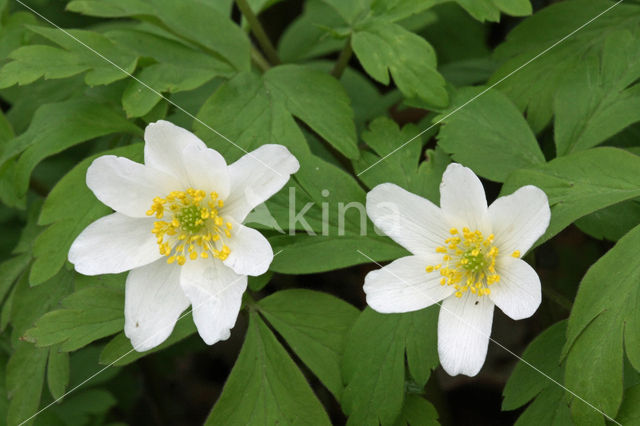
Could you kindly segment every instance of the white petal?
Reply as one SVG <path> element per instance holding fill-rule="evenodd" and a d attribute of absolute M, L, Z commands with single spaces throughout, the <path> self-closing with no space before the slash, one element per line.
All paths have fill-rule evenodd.
<path fill-rule="evenodd" d="M 512 319 L 517 320 L 530 317 L 537 309 L 541 302 L 541 285 L 540 280 L 535 270 L 527 263 L 520 259 L 506 256 L 499 258 L 496 266 L 498 274 L 500 275 L 500 281 L 491 285 L 491 290 L 490 297 L 497 306 L 507 315 Z"/>
<path fill-rule="evenodd" d="M 266 144 L 245 155 L 229 166 L 229 172 L 231 183 L 230 196 L 226 199 L 223 214 L 229 215 L 239 222 L 243 222 L 249 212 L 258 205 L 262 203 L 283 188 L 289 179 L 290 175 L 298 171 L 300 162 L 282 145 Z"/>
<path fill-rule="evenodd" d="M 206 145 L 196 136 L 192 133 L 167 121 L 161 120 L 150 124 L 146 127 L 144 137 L 145 141 L 144 152 L 145 165 L 160 170 L 173 176 L 182 182 L 186 182 L 188 177 L 184 166 L 182 153 L 187 146 L 194 145 L 202 149 L 206 148 Z"/>
<path fill-rule="evenodd" d="M 461 298 L 451 296 L 443 301 L 439 314 L 438 325 L 438 351 L 441 365 L 448 374 L 452 376 L 462 374 L 469 376 L 475 376 L 480 370 L 485 361 L 492 324 L 494 304 L 487 296 L 479 297 L 467 291 Z"/>
<path fill-rule="evenodd" d="M 131 218 L 118 213 L 114 213 L 97 220 L 84 229 L 72 244 L 68 256 L 69 261 L 75 266 L 76 271 L 85 275 L 96 275 L 110 273 L 118 273 L 133 269 L 150 263 L 161 257 L 155 237 L 152 233 L 154 218 Z"/>
<path fill-rule="evenodd" d="M 216 259 L 208 259 L 188 260 L 182 267 L 180 282 L 187 297 L 191 302 L 193 318 L 200 335 L 207 344 L 211 345 L 219 341 L 228 339 L 230 335 L 230 330 L 235 324 L 241 305 L 242 296 L 247 286 L 247 276 L 237 274 Z"/>
<path fill-rule="evenodd" d="M 189 145 L 182 151 L 183 159 L 186 165 L 186 171 L 188 176 L 189 186 L 195 189 L 201 189 L 207 192 L 215 191 L 224 200 L 229 195 L 229 175 L 226 162 L 222 156 L 215 150 L 194 145 Z"/>
<path fill-rule="evenodd" d="M 440 209 L 428 200 L 405 190 L 395 184 L 385 183 L 375 187 L 367 194 L 366 205 L 367 214 L 375 225 L 385 234 L 414 254 L 425 256 L 432 256 L 435 252 L 435 248 L 444 244 L 444 240 L 450 237 L 449 227 Z"/>
<path fill-rule="evenodd" d="M 180 267 L 175 264 L 170 265 L 162 258 L 148 265 L 133 270 L 128 274 L 126 282 L 125 305 L 125 324 L 124 331 L 136 351 L 143 352 L 159 345 L 169 337 L 180 315 L 189 305 L 189 301 L 186 297 L 180 285 Z"/>
<path fill-rule="evenodd" d="M 166 174 L 125 158 L 108 155 L 95 159 L 88 169 L 86 179 L 87 185 L 101 202 L 121 213 L 133 217 L 146 217 L 146 212 L 151 208 L 153 197 L 163 197 L 169 192 L 176 189 L 177 183 L 176 179 Z"/>
<path fill-rule="evenodd" d="M 484 189 L 481 182 L 471 169 L 456 163 L 453 163 L 448 166 L 443 175 L 440 187 L 440 206 L 452 226 L 461 229 L 467 226 L 471 231 L 478 230 L 486 234 L 492 233 L 490 227 L 487 215 L 487 203 Z"/>
<path fill-rule="evenodd" d="M 257 276 L 265 273 L 268 269 L 273 259 L 273 252 L 269 242 L 259 231 L 234 222 L 232 222 L 231 238 L 226 241 L 226 243 L 230 249 L 230 254 L 224 262 L 225 265 L 234 270 L 236 274 Z"/>
<path fill-rule="evenodd" d="M 549 224 L 551 214 L 546 194 L 539 188 L 530 185 L 522 187 L 510 195 L 498 198 L 489 208 L 489 216 L 495 236 L 495 244 L 502 253 L 509 254 L 518 249 L 523 256 L 546 230 Z"/>
<path fill-rule="evenodd" d="M 433 265 L 442 260 L 434 255 L 431 259 L 415 256 L 408 256 L 396 260 L 380 269 L 369 272 L 365 277 L 364 290 L 367 300 L 367 304 L 375 310 L 382 313 L 400 313 L 413 311 L 425 308 L 451 295 L 454 290 L 452 286 L 440 286 L 440 274 L 436 271 L 427 274 L 425 268 L 429 265 Z"/>

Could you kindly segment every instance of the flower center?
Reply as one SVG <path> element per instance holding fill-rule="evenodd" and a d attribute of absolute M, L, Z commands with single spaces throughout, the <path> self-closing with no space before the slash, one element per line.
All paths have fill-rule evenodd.
<path fill-rule="evenodd" d="M 187 259 L 195 260 L 199 257 L 208 258 L 210 255 L 223 261 L 230 255 L 230 249 L 223 241 L 231 236 L 232 224 L 222 218 L 219 214 L 219 209 L 224 206 L 223 200 L 218 199 L 218 194 L 214 192 L 208 194 L 204 191 L 190 188 L 185 191 L 172 191 L 165 198 L 155 197 L 150 209 L 145 213 L 149 216 L 154 216 L 158 219 L 163 219 L 166 213 L 170 220 L 156 220 L 151 232 L 156 235 L 160 254 L 167 256 L 169 264 L 176 262 L 180 265 L 184 265 Z"/>
<path fill-rule="evenodd" d="M 440 285 L 452 285 L 456 289 L 455 296 L 460 298 L 467 290 L 481 297 L 490 294 L 489 286 L 500 280 L 500 276 L 496 273 L 495 265 L 499 249 L 493 245 L 494 235 L 492 234 L 485 238 L 479 230 L 471 231 L 465 227 L 461 235 L 455 227 L 450 230 L 451 237 L 444 240 L 444 245 L 436 248 L 436 252 L 442 255 L 442 263 L 426 266 L 426 272 L 432 272 L 437 269 L 442 277 L 440 281 Z"/>

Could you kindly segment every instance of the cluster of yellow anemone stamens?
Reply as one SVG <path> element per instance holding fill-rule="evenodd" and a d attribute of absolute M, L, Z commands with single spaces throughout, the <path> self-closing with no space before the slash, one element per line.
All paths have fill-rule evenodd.
<path fill-rule="evenodd" d="M 439 271 L 441 276 L 440 285 L 454 285 L 456 297 L 462 297 L 463 293 L 468 291 L 479 296 L 490 295 L 490 286 L 500 280 L 500 275 L 496 273 L 495 267 L 498 249 L 493 243 L 495 237 L 491 233 L 486 239 L 479 230 L 472 231 L 465 226 L 460 234 L 457 228 L 450 228 L 451 237 L 444 240 L 445 245 L 436 248 L 436 252 L 442 255 L 442 263 L 427 266 L 425 270 L 429 273 Z"/>
<path fill-rule="evenodd" d="M 163 198 L 155 197 L 150 209 L 145 213 L 149 216 L 154 216 L 158 219 L 163 219 L 166 213 L 171 216 L 170 220 L 155 220 L 152 232 L 156 236 L 160 254 L 168 256 L 167 263 L 171 264 L 176 262 L 180 265 L 184 265 L 187 259 L 195 260 L 199 257 L 207 258 L 211 255 L 216 258 L 224 260 L 230 255 L 230 249 L 223 241 L 225 237 L 231 237 L 232 224 L 224 220 L 219 214 L 219 209 L 224 206 L 223 200 L 219 199 L 216 192 L 208 193 L 202 190 L 190 188 L 185 191 L 173 191 Z"/>

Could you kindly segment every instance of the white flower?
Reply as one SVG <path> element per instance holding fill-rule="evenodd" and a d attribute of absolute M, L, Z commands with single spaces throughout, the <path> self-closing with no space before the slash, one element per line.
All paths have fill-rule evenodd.
<path fill-rule="evenodd" d="M 413 254 L 396 260 L 383 268 L 369 273 L 365 279 L 364 289 L 369 306 L 381 313 L 400 313 L 418 310 L 442 301 L 438 322 L 438 349 L 441 365 L 449 375 L 464 374 L 472 377 L 479 372 L 485 360 L 492 323 L 494 304 L 514 320 L 530 317 L 537 309 L 541 301 L 541 285 L 536 271 L 520 258 L 546 230 L 551 217 L 547 197 L 543 191 L 533 186 L 524 186 L 511 195 L 499 198 L 488 208 L 482 183 L 471 170 L 458 164 L 450 164 L 444 173 L 440 187 L 440 209 L 429 201 L 392 184 L 381 184 L 367 194 L 367 213 L 377 227 Z"/>
<path fill-rule="evenodd" d="M 236 321 L 247 282 L 247 275 L 259 275 L 266 272 L 273 258 L 272 247 L 258 231 L 241 225 L 248 213 L 282 188 L 299 167 L 298 160 L 282 145 L 264 145 L 228 166 L 220 153 L 208 148 L 192 133 L 165 121 L 158 121 L 147 126 L 145 132 L 144 165 L 122 157 L 104 156 L 97 158 L 87 170 L 87 184 L 99 200 L 116 212 L 92 223 L 74 241 L 67 257 L 79 273 L 90 275 L 130 271 L 126 281 L 125 306 L 125 332 L 136 351 L 145 351 L 158 345 L 168 338 L 180 314 L 191 305 L 193 318 L 200 335 L 208 345 L 228 338 Z"/>

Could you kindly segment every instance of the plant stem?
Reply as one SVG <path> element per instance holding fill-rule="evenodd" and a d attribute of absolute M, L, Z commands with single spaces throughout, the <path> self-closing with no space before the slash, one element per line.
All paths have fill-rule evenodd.
<path fill-rule="evenodd" d="M 351 58 L 353 52 L 351 45 L 351 36 L 349 36 L 344 47 L 341 52 L 335 65 L 332 71 L 331 70 L 331 75 L 339 79 L 347 66 Z"/>
<path fill-rule="evenodd" d="M 554 289 L 548 286 L 544 287 L 543 285 L 542 289 L 543 295 L 568 311 L 571 311 L 572 307 L 572 302 L 566 297 Z"/>
<path fill-rule="evenodd" d="M 243 15 L 247 20 L 253 33 L 268 59 L 273 65 L 277 65 L 281 63 L 276 50 L 265 32 L 263 27 L 249 5 L 246 0 L 236 0 L 236 3 Z"/>
<path fill-rule="evenodd" d="M 259 50 L 252 46 L 251 49 L 251 58 L 255 65 L 259 68 L 264 72 L 265 72 L 271 68 L 270 64 L 269 63 Z"/>

